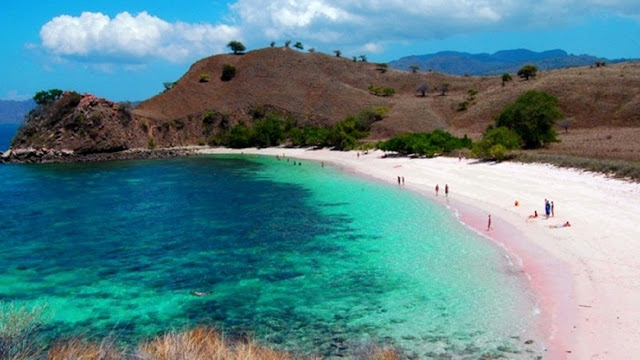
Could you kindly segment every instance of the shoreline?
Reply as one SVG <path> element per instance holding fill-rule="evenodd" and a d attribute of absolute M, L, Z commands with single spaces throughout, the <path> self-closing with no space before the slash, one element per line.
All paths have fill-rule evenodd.
<path fill-rule="evenodd" d="M 431 200 L 442 202 L 458 215 L 460 221 L 504 249 L 507 255 L 517 260 L 519 268 L 527 275 L 540 305 L 540 324 L 546 347 L 545 357 L 552 359 L 584 359 L 625 358 L 640 351 L 640 311 L 637 305 L 640 300 L 640 231 L 636 227 L 634 215 L 640 214 L 640 184 L 607 178 L 601 175 L 539 164 L 497 163 L 479 163 L 472 160 L 451 158 L 413 159 L 402 157 L 382 158 L 383 152 L 375 151 L 357 156 L 355 152 L 285 148 L 241 149 L 208 148 L 195 150 L 200 154 L 251 154 L 271 156 L 278 155 L 333 164 L 344 171 L 395 184 L 397 176 L 405 176 L 407 188 Z M 526 217 L 535 210 L 544 215 L 544 198 L 555 200 L 555 216 L 548 219 L 541 217 L 531 220 Z M 492 215 L 493 230 L 486 231 L 488 213 Z M 445 183 L 450 186 L 449 202 L 443 196 Z M 554 227 L 569 220 L 573 226 L 566 228 Z M 440 196 L 435 197 L 434 184 L 440 185 Z M 520 206 L 513 205 L 517 199 Z"/>

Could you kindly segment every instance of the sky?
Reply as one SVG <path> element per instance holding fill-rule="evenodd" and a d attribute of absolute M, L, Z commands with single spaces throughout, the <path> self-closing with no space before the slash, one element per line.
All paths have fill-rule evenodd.
<path fill-rule="evenodd" d="M 89 93 L 115 101 L 141 101 L 164 91 L 163 83 L 178 80 L 197 59 L 231 51 L 226 45 L 233 40 L 243 42 L 248 51 L 271 46 L 283 46 L 286 40 L 302 43 L 306 52 L 310 48 L 329 54 L 338 49 L 346 57 L 365 55 L 370 62 L 389 62 L 405 56 L 426 54 L 449 50 L 473 53 L 492 53 L 497 51 L 522 48 L 537 51 L 561 49 L 575 55 L 586 54 L 612 59 L 640 59 L 640 7 L 636 0 L 505 0 L 264 0 L 208 1 L 204 0 L 174 1 L 153 0 L 31 1 L 4 0 L 0 5 L 1 39 L 0 74 L 0 100 L 22 100 L 31 98 L 36 92 L 55 88 Z"/>

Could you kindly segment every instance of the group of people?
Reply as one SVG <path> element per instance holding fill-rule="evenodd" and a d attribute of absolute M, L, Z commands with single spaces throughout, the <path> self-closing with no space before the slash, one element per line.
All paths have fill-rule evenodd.
<path fill-rule="evenodd" d="M 449 188 L 448 184 L 445 184 L 445 196 L 448 197 L 449 189 Z M 436 184 L 435 189 L 435 193 L 437 197 L 439 193 L 439 184 Z"/>

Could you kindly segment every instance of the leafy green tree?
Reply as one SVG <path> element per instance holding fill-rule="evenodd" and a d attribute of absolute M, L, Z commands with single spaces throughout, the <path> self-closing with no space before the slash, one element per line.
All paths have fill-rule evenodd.
<path fill-rule="evenodd" d="M 504 87 L 506 83 L 507 82 L 512 81 L 512 76 L 508 73 L 504 73 L 502 76 L 502 86 Z"/>
<path fill-rule="evenodd" d="M 296 42 L 294 45 L 295 48 L 301 50 L 305 49 L 304 48 L 303 44 L 300 42 Z"/>
<path fill-rule="evenodd" d="M 524 78 L 525 80 L 529 80 L 529 78 L 534 78 L 537 74 L 538 69 L 535 65 L 527 64 L 529 65 L 524 65 L 517 73 L 517 74 L 520 78 Z"/>
<path fill-rule="evenodd" d="M 342 54 L 340 50 L 334 50 L 333 52 L 335 53 L 336 57 L 341 57 L 341 53 Z"/>
<path fill-rule="evenodd" d="M 254 122 L 253 129 L 254 135 L 253 144 L 259 147 L 264 147 L 277 146 L 284 139 L 283 122 L 278 116 L 271 114 L 265 118 Z"/>
<path fill-rule="evenodd" d="M 60 97 L 63 93 L 63 91 L 59 89 L 50 89 L 52 90 L 44 91 L 40 91 L 35 94 L 33 98 L 37 105 L 41 105 L 49 103 L 54 101 Z"/>
<path fill-rule="evenodd" d="M 227 47 L 228 47 L 232 50 L 234 54 L 239 54 L 243 53 L 246 49 L 246 47 L 240 42 L 235 40 L 228 42 Z"/>
<path fill-rule="evenodd" d="M 562 112 L 558 105 L 558 99 L 547 93 L 530 90 L 520 96 L 512 103 L 507 105 L 496 118 L 496 126 L 499 127 L 503 126 L 513 130 L 522 138 L 524 148 L 529 149 L 533 149 L 548 145 L 549 143 L 558 141 L 553 126 L 556 121 L 562 118 Z"/>
<path fill-rule="evenodd" d="M 244 124 L 238 124 L 231 128 L 228 133 L 224 145 L 233 148 L 244 148 L 251 147 L 254 143 L 254 132 L 252 128 Z"/>
<path fill-rule="evenodd" d="M 285 47 L 287 47 L 287 49 L 290 45 L 292 41 L 290 40 L 286 40 L 285 43 Z"/>
<path fill-rule="evenodd" d="M 360 55 L 359 58 L 361 62 L 367 62 L 367 56 L 363 54 L 364 55 Z"/>
<path fill-rule="evenodd" d="M 274 47 L 275 45 L 275 41 L 271 41 L 270 43 L 270 47 Z"/>
<path fill-rule="evenodd" d="M 419 69 L 419 66 L 415 65 L 411 65 L 410 68 L 410 69 L 412 73 L 417 73 Z"/>

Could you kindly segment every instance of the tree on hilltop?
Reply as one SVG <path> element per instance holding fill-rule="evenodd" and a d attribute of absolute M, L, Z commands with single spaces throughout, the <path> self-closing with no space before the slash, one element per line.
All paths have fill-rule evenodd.
<path fill-rule="evenodd" d="M 412 73 L 417 73 L 419 69 L 419 66 L 415 65 L 411 65 L 410 68 L 410 69 Z"/>
<path fill-rule="evenodd" d="M 529 80 L 529 78 L 534 78 L 537 74 L 538 68 L 534 65 L 529 64 L 524 66 L 517 72 L 517 74 L 520 78 L 524 78 L 525 80 Z"/>
<path fill-rule="evenodd" d="M 63 93 L 63 91 L 59 89 L 50 89 L 52 90 L 44 91 L 40 91 L 35 94 L 33 98 L 37 105 L 41 105 L 49 103 L 54 101 L 60 97 Z"/>
<path fill-rule="evenodd" d="M 504 87 L 506 83 L 507 82 L 512 81 L 512 76 L 508 73 L 504 73 L 502 76 L 502 86 Z"/>
<path fill-rule="evenodd" d="M 228 43 L 227 46 L 228 47 L 232 50 L 235 55 L 243 53 L 246 49 L 246 48 L 241 42 L 233 40 Z"/>
<path fill-rule="evenodd" d="M 336 57 L 341 57 L 341 53 L 342 54 L 340 50 L 334 50 L 333 52 L 335 53 Z"/>
<path fill-rule="evenodd" d="M 305 49 L 304 48 L 302 43 L 300 42 L 296 42 L 294 45 L 295 48 L 301 50 Z"/>

